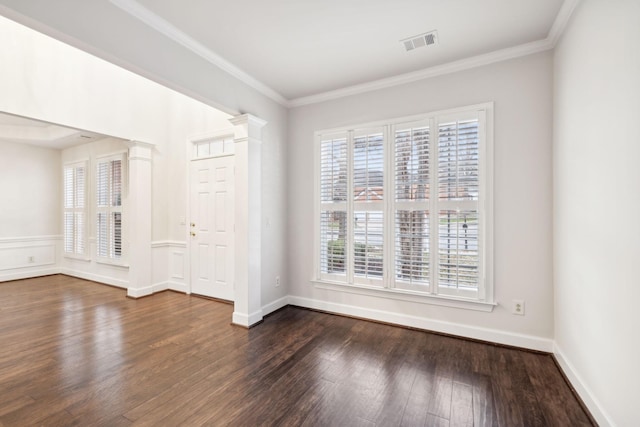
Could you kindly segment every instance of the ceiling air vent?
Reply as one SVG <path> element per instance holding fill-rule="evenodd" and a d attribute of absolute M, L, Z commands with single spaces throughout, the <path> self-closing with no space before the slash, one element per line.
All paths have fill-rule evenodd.
<path fill-rule="evenodd" d="M 437 31 L 433 31 L 409 38 L 401 40 L 407 52 L 417 48 L 434 45 L 437 43 Z"/>

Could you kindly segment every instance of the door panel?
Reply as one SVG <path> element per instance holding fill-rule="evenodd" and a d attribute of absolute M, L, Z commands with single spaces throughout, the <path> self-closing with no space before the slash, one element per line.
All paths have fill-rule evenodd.
<path fill-rule="evenodd" d="M 235 188 L 234 177 L 234 156 L 227 156 L 191 161 L 191 210 L 192 214 L 190 243 L 191 259 L 191 292 L 197 294 L 233 301 L 234 295 L 233 283 L 234 261 L 234 192 Z"/>

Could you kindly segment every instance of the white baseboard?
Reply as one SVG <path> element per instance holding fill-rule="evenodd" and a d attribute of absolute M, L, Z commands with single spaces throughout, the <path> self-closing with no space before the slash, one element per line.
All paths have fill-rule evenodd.
<path fill-rule="evenodd" d="M 60 273 L 60 269 L 56 267 L 48 267 L 50 268 L 37 269 L 33 269 L 22 271 L 8 273 L 4 273 L 0 274 L 0 282 L 4 282 L 8 281 L 25 279 L 38 277 L 50 275 L 59 274 Z"/>
<path fill-rule="evenodd" d="M 188 286 L 186 284 L 172 281 L 169 281 L 168 283 L 167 281 L 168 289 L 171 290 L 187 294 L 190 294 Z"/>
<path fill-rule="evenodd" d="M 263 320 L 263 314 L 261 310 L 255 312 L 248 315 L 243 313 L 241 313 L 234 311 L 232 318 L 232 323 L 241 326 L 246 327 L 250 327 L 258 323 Z"/>
<path fill-rule="evenodd" d="M 294 296 L 288 296 L 289 304 L 303 307 L 356 317 L 368 319 L 442 333 L 512 346 L 553 353 L 553 340 L 545 338 L 490 329 L 414 316 L 410 316 L 399 313 L 341 304 Z"/>
<path fill-rule="evenodd" d="M 142 288 L 128 288 L 127 291 L 127 296 L 135 299 L 151 295 L 155 294 L 154 293 L 154 289 L 156 285 L 146 287 Z"/>
<path fill-rule="evenodd" d="M 169 289 L 169 283 L 167 282 L 162 282 L 152 285 L 152 293 L 156 293 L 165 291 Z"/>
<path fill-rule="evenodd" d="M 128 289 L 128 281 L 117 279 L 111 277 L 99 275 L 91 273 L 83 272 L 66 268 L 59 269 L 59 273 L 79 278 L 93 281 L 121 288 Z"/>
<path fill-rule="evenodd" d="M 584 382 L 574 367 L 559 347 L 557 343 L 554 343 L 554 354 L 562 370 L 575 390 L 589 410 L 591 414 L 599 425 L 603 427 L 607 427 L 615 425 L 602 406 L 591 391 L 590 389 Z"/>
<path fill-rule="evenodd" d="M 262 307 L 262 312 L 264 317 L 265 316 L 269 314 L 286 306 L 289 305 L 289 297 L 285 296 Z"/>

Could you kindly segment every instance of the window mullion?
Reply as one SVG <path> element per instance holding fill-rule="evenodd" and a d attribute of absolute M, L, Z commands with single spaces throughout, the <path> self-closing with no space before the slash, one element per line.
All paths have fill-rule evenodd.
<path fill-rule="evenodd" d="M 384 202 L 384 221 L 383 223 L 385 236 L 384 247 L 384 259 L 383 263 L 384 277 L 383 286 L 387 288 L 395 288 L 395 258 L 394 254 L 395 248 L 395 217 L 394 213 L 395 193 L 395 184 L 394 186 L 395 172 L 394 162 L 395 156 L 395 145 L 393 136 L 394 126 L 385 126 L 384 138 L 385 138 L 385 158 L 384 169 L 385 177 L 384 181 L 385 185 L 383 204 Z"/>
<path fill-rule="evenodd" d="M 347 198 L 346 221 L 347 224 L 345 248 L 346 271 L 347 283 L 354 283 L 354 229 L 353 225 L 354 219 L 354 193 L 353 189 L 354 183 L 354 153 L 354 139 L 353 130 L 347 132 L 347 181 L 346 200 Z"/>
<path fill-rule="evenodd" d="M 429 122 L 431 136 L 429 142 L 429 149 L 431 161 L 429 183 L 430 181 L 429 203 L 430 249 L 430 282 L 429 287 L 432 294 L 438 294 L 438 263 L 439 252 L 438 229 L 439 220 L 438 213 L 438 200 L 439 196 L 438 185 L 439 156 L 438 149 L 439 132 L 438 131 L 438 123 L 436 119 L 432 117 Z"/>

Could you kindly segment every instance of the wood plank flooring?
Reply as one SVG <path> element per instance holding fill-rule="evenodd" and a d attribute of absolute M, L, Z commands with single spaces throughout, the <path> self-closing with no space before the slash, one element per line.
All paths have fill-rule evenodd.
<path fill-rule="evenodd" d="M 566 384 L 550 356 L 483 344 L 422 332 L 289 307 L 268 316 L 262 324 L 249 330 L 229 325 L 233 306 L 169 291 L 138 300 L 127 299 L 123 290 L 60 275 L 12 282 L 0 283 L 0 426 L 138 426 L 215 425 L 246 426 L 265 425 L 290 426 L 590 426 L 591 422 Z"/>

